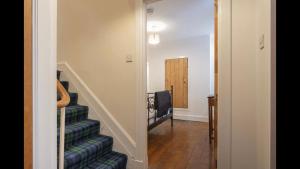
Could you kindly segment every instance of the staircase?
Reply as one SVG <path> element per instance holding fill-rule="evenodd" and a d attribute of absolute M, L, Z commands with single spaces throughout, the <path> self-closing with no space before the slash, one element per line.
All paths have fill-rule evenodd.
<path fill-rule="evenodd" d="M 127 155 L 119 153 L 112 150 L 113 143 L 113 139 L 112 137 L 99 134 L 100 130 L 100 122 L 95 120 L 88 119 L 88 106 L 82 105 L 77 104 L 78 97 L 78 93 L 73 93 L 69 92 L 69 81 L 60 81 L 64 87 L 68 91 L 71 100 L 69 104 L 65 110 L 65 141 L 64 164 L 64 169 L 126 169 L 127 161 Z M 58 165 L 59 163 L 59 151 L 60 129 L 60 108 L 57 111 L 57 123 L 58 125 L 57 130 L 58 136 L 57 134 Z M 60 80 L 61 71 L 57 71 L 57 79 Z M 57 100 L 60 100 L 60 96 L 57 96 Z"/>

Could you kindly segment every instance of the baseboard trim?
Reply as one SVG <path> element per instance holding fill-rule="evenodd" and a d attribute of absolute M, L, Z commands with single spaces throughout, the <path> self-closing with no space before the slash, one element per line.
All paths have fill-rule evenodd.
<path fill-rule="evenodd" d="M 208 122 L 208 117 L 204 116 L 194 115 L 187 114 L 189 115 L 177 114 L 175 111 L 174 115 L 174 119 L 183 120 L 192 121 L 207 122 Z"/>
<path fill-rule="evenodd" d="M 89 88 L 79 76 L 72 68 L 67 62 L 61 62 L 57 64 L 59 70 L 63 71 L 63 75 L 74 87 L 78 91 L 81 98 L 85 104 L 89 106 L 90 112 L 96 118 L 100 121 L 102 126 L 101 129 L 101 133 L 104 134 L 111 135 L 114 139 L 114 149 L 128 155 L 128 164 L 127 168 L 131 169 L 132 168 L 136 168 L 139 164 L 135 157 L 136 147 L 136 143 L 131 137 L 119 123 L 112 115 L 104 105 L 98 98 Z"/>

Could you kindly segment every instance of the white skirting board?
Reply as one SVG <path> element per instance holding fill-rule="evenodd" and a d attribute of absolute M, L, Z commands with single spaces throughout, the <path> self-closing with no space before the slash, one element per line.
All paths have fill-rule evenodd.
<path fill-rule="evenodd" d="M 68 63 L 64 62 L 58 64 L 58 70 L 62 70 L 61 79 L 64 80 L 69 81 L 69 90 L 72 92 L 77 92 L 79 97 L 78 98 L 78 103 L 83 105 L 87 105 L 89 108 L 89 118 L 94 119 L 100 121 L 101 126 L 100 133 L 106 135 L 113 137 L 114 141 L 113 150 L 123 153 L 128 155 L 128 160 L 127 169 L 133 169 L 138 168 L 143 165 L 143 161 L 137 161 L 135 156 L 136 148 L 136 143 L 131 137 L 125 130 L 111 114 L 103 104 L 88 87 L 84 82 L 78 75 L 71 67 Z"/>
<path fill-rule="evenodd" d="M 180 109 L 174 108 L 174 119 L 183 120 L 191 121 L 208 122 L 208 115 L 206 116 L 202 115 L 199 113 L 193 113 L 191 112 L 187 109 Z"/>
<path fill-rule="evenodd" d="M 204 116 L 194 115 L 188 115 L 178 114 L 174 113 L 173 117 L 175 118 L 173 119 L 183 120 L 192 121 L 207 122 L 208 122 L 208 117 Z"/>

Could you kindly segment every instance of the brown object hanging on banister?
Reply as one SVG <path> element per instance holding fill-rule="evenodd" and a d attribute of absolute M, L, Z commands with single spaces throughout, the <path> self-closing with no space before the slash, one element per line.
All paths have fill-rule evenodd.
<path fill-rule="evenodd" d="M 62 108 L 67 106 L 70 102 L 70 97 L 68 93 L 60 82 L 61 81 L 57 80 L 57 88 L 58 94 L 59 94 L 61 99 L 58 101 L 57 102 L 57 108 Z"/>

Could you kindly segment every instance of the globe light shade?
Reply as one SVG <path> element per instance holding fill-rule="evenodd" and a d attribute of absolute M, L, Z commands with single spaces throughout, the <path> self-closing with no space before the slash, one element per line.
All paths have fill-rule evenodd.
<path fill-rule="evenodd" d="M 159 34 L 155 33 L 154 34 L 150 34 L 149 36 L 148 43 L 154 45 L 156 45 L 160 43 L 160 39 Z"/>

